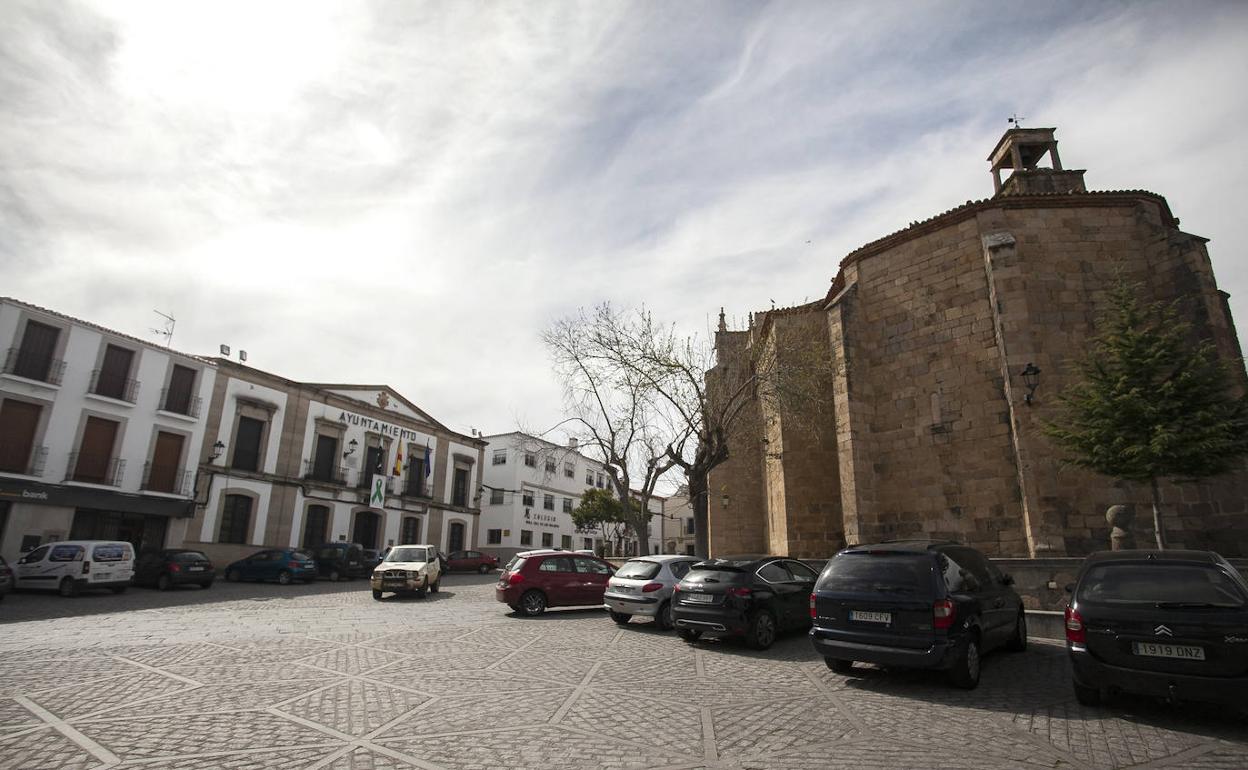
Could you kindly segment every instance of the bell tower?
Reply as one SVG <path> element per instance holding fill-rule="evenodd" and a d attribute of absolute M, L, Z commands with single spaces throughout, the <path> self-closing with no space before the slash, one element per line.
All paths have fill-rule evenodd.
<path fill-rule="evenodd" d="M 1085 170 L 1063 170 L 1054 136 L 1056 128 L 1027 128 L 1015 127 L 1006 131 L 988 158 L 993 176 L 996 196 L 1047 193 L 1071 193 L 1086 192 L 1083 176 Z M 1049 155 L 1051 167 L 1039 167 L 1040 162 Z M 1001 171 L 1008 168 L 1014 172 L 1003 181 Z"/>

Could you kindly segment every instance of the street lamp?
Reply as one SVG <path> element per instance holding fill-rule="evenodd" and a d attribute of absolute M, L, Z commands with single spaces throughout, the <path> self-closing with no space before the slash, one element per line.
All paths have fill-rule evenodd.
<path fill-rule="evenodd" d="M 209 462 L 213 462 L 223 455 L 225 444 L 219 440 L 214 443 L 212 448 L 213 452 L 209 458 Z"/>
<path fill-rule="evenodd" d="M 1024 396 L 1024 402 L 1030 406 L 1034 398 L 1034 394 L 1039 384 L 1039 376 L 1042 371 L 1031 362 L 1028 362 L 1022 371 L 1021 375 L 1027 388 L 1027 392 Z"/>
<path fill-rule="evenodd" d="M 351 456 L 356 450 L 358 446 L 358 442 L 356 439 L 352 439 L 348 444 L 349 448 L 348 451 L 343 454 L 344 458 Z"/>

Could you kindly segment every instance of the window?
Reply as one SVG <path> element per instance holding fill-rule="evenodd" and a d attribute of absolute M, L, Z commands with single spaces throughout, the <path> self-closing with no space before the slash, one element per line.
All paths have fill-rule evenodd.
<path fill-rule="evenodd" d="M 788 582 L 793 578 L 781 562 L 772 562 L 761 567 L 757 572 L 758 576 L 769 583 L 779 583 Z"/>
<path fill-rule="evenodd" d="M 583 538 L 583 549 L 588 550 L 593 550 L 593 542 L 592 538 Z"/>
<path fill-rule="evenodd" d="M 248 543 L 252 502 L 252 498 L 242 495 L 226 495 L 225 497 L 218 537 L 218 542 L 223 543 L 244 544 Z"/>
<path fill-rule="evenodd" d="M 79 546 L 54 546 L 48 558 L 49 562 L 66 562 L 81 561 L 84 554 L 84 549 Z"/>
<path fill-rule="evenodd" d="M 564 473 L 567 478 L 575 478 L 575 463 L 571 462 L 566 462 L 564 466 Z"/>
<path fill-rule="evenodd" d="M 791 561 L 787 561 L 785 564 L 795 580 L 807 580 L 814 582 L 818 576 L 814 569 L 801 562 Z"/>
<path fill-rule="evenodd" d="M 493 451 L 492 461 L 492 465 L 497 466 L 506 464 L 507 458 L 507 450 L 503 449 Z"/>
<path fill-rule="evenodd" d="M 605 479 L 603 473 L 598 473 L 596 477 L 596 486 L 599 488 L 605 488 Z"/>
<path fill-rule="evenodd" d="M 193 391 L 196 375 L 196 370 L 175 364 L 172 370 L 168 387 L 163 400 L 163 410 L 191 416 L 198 416 L 194 407 Z"/>
<path fill-rule="evenodd" d="M 5 371 L 30 379 L 59 384 L 63 363 L 53 359 L 61 329 L 31 320 L 26 325 L 21 343 L 15 355 L 10 354 L 11 358 L 6 361 Z"/>
<path fill-rule="evenodd" d="M 532 546 L 533 536 L 532 538 L 533 532 L 530 530 L 520 530 L 520 545 L 525 546 Z"/>
<path fill-rule="evenodd" d="M 537 463 L 535 454 L 526 452 L 524 456 L 524 462 L 525 466 L 532 468 L 536 468 Z"/>
<path fill-rule="evenodd" d="M 554 496 L 551 494 L 545 494 L 543 498 L 543 509 L 554 511 Z"/>
<path fill-rule="evenodd" d="M 566 550 L 572 550 L 572 537 L 569 535 L 561 535 L 561 547 Z"/>
<path fill-rule="evenodd" d="M 491 489 L 490 504 L 493 505 L 500 505 L 504 504 L 504 490 L 495 488 Z"/>
<path fill-rule="evenodd" d="M 407 517 L 403 519 L 400 538 L 400 542 L 404 544 L 420 543 L 420 520 L 415 517 Z"/>
<path fill-rule="evenodd" d="M 535 494 L 531 491 L 524 491 L 522 494 L 522 504 L 526 507 L 533 507 L 535 504 Z"/>
<path fill-rule="evenodd" d="M 313 548 L 327 541 L 327 528 L 329 510 L 327 506 L 319 505 L 309 505 L 306 512 L 302 542 L 303 548 Z"/>
<path fill-rule="evenodd" d="M 568 514 L 572 513 L 573 507 L 573 500 L 570 498 L 563 498 L 562 503 L 562 508 L 563 512 Z"/>
<path fill-rule="evenodd" d="M 585 483 L 588 485 L 593 486 L 594 482 L 594 473 L 592 469 L 587 469 L 585 475 Z"/>
<path fill-rule="evenodd" d="M 135 351 L 109 344 L 106 346 L 101 368 L 94 372 L 92 393 L 132 402 L 135 396 L 133 382 L 129 378 Z"/>
<path fill-rule="evenodd" d="M 32 460 L 35 440 L 42 410 L 40 405 L 9 399 L 5 399 L 0 405 L 0 471 L 12 473 L 36 475 Z"/>
<path fill-rule="evenodd" d="M 692 565 L 692 562 L 675 562 L 670 564 L 669 568 L 673 575 L 675 577 L 679 580 L 684 578 Z"/>
<path fill-rule="evenodd" d="M 545 548 L 549 548 L 553 546 L 553 533 L 545 532 L 542 535 L 542 546 Z"/>
<path fill-rule="evenodd" d="M 685 548 L 685 554 L 691 556 L 695 555 L 695 544 L 687 544 Z"/>
<path fill-rule="evenodd" d="M 694 518 L 690 517 L 684 519 L 684 535 L 695 535 L 695 529 Z"/>
<path fill-rule="evenodd" d="M 575 572 L 572 559 L 568 557 L 550 557 L 543 560 L 539 567 L 539 571 L 546 572 Z M 550 537 L 550 533 L 543 533 L 544 540 Z"/>
<path fill-rule="evenodd" d="M 317 480 L 342 482 L 337 466 L 339 441 L 337 435 L 317 434 L 315 442 L 315 452 L 310 477 Z"/>
<path fill-rule="evenodd" d="M 468 494 L 469 470 L 465 468 L 457 468 L 454 469 L 452 493 L 452 504 L 457 506 L 466 507 L 468 504 Z"/>
<path fill-rule="evenodd" d="M 546 473 L 550 474 L 554 474 L 557 469 L 556 462 L 554 458 L 547 458 L 545 462 L 545 469 Z"/>
<path fill-rule="evenodd" d="M 589 557 L 582 556 L 578 556 L 573 558 L 575 564 L 578 572 L 590 574 L 611 574 L 611 568 L 605 563 Z"/>
<path fill-rule="evenodd" d="M 502 529 L 489 529 L 487 532 L 487 543 L 493 545 L 498 545 L 502 543 Z"/>
<path fill-rule="evenodd" d="M 265 426 L 264 421 L 250 417 L 240 416 L 238 422 L 235 439 L 233 458 L 231 462 L 231 467 L 239 470 L 259 472 L 261 442 Z"/>
<path fill-rule="evenodd" d="M 424 459 L 413 457 L 408 465 L 408 472 L 406 482 L 406 495 L 421 497 L 425 496 L 425 485 L 426 473 Z"/>

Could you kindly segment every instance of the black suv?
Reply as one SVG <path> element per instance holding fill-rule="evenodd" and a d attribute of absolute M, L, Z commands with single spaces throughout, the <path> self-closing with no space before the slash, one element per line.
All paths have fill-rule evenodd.
<path fill-rule="evenodd" d="M 748 645 L 756 649 L 768 649 L 783 630 L 809 627 L 808 599 L 817 577 L 816 571 L 803 563 L 789 558 L 769 556 L 728 556 L 695 563 L 673 591 L 672 618 L 679 635 L 687 641 L 695 641 L 704 633 L 744 637 Z"/>
<path fill-rule="evenodd" d="M 1168 698 L 1198 700 L 1248 708 L 1248 584 L 1232 565 L 1216 553 L 1184 550 L 1162 551 L 1138 550 L 1094 553 L 1082 564 L 1064 620 L 1076 698 L 1084 705 L 1097 705 L 1108 692 L 1122 691 Z"/>
<path fill-rule="evenodd" d="M 1025 651 L 1027 640 L 1026 620 L 1021 599 L 1011 587 L 1014 579 L 1001 573 L 984 555 L 970 547 L 951 542 L 905 541 L 851 547 L 841 551 L 826 565 L 810 598 L 811 638 L 815 649 L 836 673 L 850 673 L 855 660 L 884 666 L 947 670 L 952 684 L 968 689 L 976 687 L 980 676 L 980 656 L 1001 645 L 1012 651 Z"/>
<path fill-rule="evenodd" d="M 313 550 L 319 576 L 334 581 L 359 577 L 370 577 L 374 565 L 365 560 L 365 552 L 360 544 L 340 542 L 323 544 Z"/>

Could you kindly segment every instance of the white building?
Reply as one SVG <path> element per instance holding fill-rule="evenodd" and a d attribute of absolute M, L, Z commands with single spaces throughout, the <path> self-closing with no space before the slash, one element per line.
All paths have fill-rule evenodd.
<path fill-rule="evenodd" d="M 127 540 L 138 548 L 180 546 L 193 510 L 192 499 L 207 422 L 202 406 L 215 385 L 215 368 L 210 362 L 13 299 L 0 298 L 0 349 L 5 353 L 0 378 L 0 554 L 10 561 L 41 543 L 69 538 Z"/>
<path fill-rule="evenodd" d="M 483 440 L 452 431 L 392 389 L 383 385 L 322 384 L 297 382 L 223 359 L 217 359 L 218 377 L 210 401 L 211 434 L 205 437 L 201 491 L 186 542 L 223 565 L 259 548 L 315 547 L 327 542 L 349 541 L 374 550 L 401 543 L 432 543 L 445 552 L 470 548 L 477 544 Z"/>
<path fill-rule="evenodd" d="M 688 485 L 681 485 L 674 494 L 665 501 L 665 516 L 663 520 L 664 553 L 695 555 L 695 535 L 694 513 L 688 499 Z"/>
<path fill-rule="evenodd" d="M 582 495 L 589 489 L 610 489 L 610 480 L 603 463 L 581 453 L 575 441 L 560 445 L 519 432 L 485 436 L 489 444 L 485 447 L 480 548 L 505 558 L 521 551 L 542 548 L 559 548 L 571 550 L 610 548 L 601 531 L 579 532 L 572 522 L 571 511 L 580 505 Z M 657 516 L 651 527 L 650 553 L 656 553 L 662 545 Z M 663 498 L 652 497 L 649 506 L 652 513 L 662 514 Z M 636 544 L 626 537 L 622 549 L 624 553 L 636 553 Z"/>

